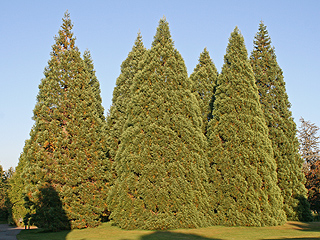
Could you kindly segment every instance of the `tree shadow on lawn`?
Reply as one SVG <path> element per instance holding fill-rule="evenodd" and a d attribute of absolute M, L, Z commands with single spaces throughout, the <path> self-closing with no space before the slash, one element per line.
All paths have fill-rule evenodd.
<path fill-rule="evenodd" d="M 315 232 L 319 232 L 319 236 L 320 234 L 320 222 L 291 222 L 286 223 L 288 224 L 295 227 L 297 230 L 304 231 Z M 320 240 L 320 237 L 319 238 Z"/>
<path fill-rule="evenodd" d="M 293 226 L 294 228 L 295 229 L 299 231 L 314 232 L 319 232 L 319 237 L 291 237 L 293 238 L 288 237 L 284 237 L 275 239 L 276 238 L 268 239 L 260 239 L 263 240 L 320 240 L 320 222 L 289 222 L 286 224 Z"/>
<path fill-rule="evenodd" d="M 17 236 L 19 240 L 21 239 L 24 240 L 44 240 L 42 239 L 51 240 L 63 240 L 67 239 L 67 236 L 70 232 L 70 230 L 66 230 L 57 232 L 47 231 L 49 230 L 37 229 L 29 229 L 27 230 L 22 230 Z"/>
<path fill-rule="evenodd" d="M 320 238 L 318 237 L 306 237 L 298 238 L 300 237 L 296 238 L 289 238 L 283 237 L 285 238 L 279 238 L 275 239 L 277 238 L 267 239 L 260 239 L 263 240 L 319 240 Z"/>
<path fill-rule="evenodd" d="M 157 231 L 155 232 L 141 237 L 140 240 L 174 240 L 178 239 L 185 240 L 222 240 L 220 239 L 216 239 L 203 237 L 199 235 L 191 234 L 179 233 L 167 231 Z M 121 240 L 125 240 L 127 239 L 123 239 Z"/>

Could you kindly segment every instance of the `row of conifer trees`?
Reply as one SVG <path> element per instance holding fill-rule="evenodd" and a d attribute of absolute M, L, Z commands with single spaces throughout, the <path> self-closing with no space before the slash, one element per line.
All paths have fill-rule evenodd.
<path fill-rule="evenodd" d="M 52 230 L 92 227 L 99 225 L 101 220 L 112 219 L 120 228 L 133 229 L 159 229 L 203 227 L 213 225 L 262 226 L 279 225 L 288 220 L 312 220 L 306 196 L 301 158 L 298 153 L 298 143 L 282 72 L 279 66 L 265 25 L 261 23 L 254 41 L 254 48 L 249 59 L 242 34 L 236 27 L 229 38 L 222 69 L 219 74 L 206 48 L 200 55 L 199 62 L 189 78 L 183 58 L 174 46 L 166 19 L 160 20 L 151 48 L 147 51 L 139 33 L 132 50 L 121 66 L 121 74 L 117 79 L 113 94 L 112 105 L 106 118 L 102 105 L 99 82 L 96 77 L 92 59 L 88 51 L 81 57 L 72 32 L 72 23 L 67 12 L 52 49 L 51 56 L 40 84 L 33 118 L 35 122 L 24 148 L 11 183 L 10 199 L 12 206 L 12 220 L 17 224 L 32 224 Z"/>

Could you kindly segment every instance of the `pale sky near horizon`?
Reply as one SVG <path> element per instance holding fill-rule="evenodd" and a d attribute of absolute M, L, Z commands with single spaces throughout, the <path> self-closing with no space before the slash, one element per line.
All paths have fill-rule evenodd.
<path fill-rule="evenodd" d="M 74 25 L 73 32 L 77 39 L 76 44 L 82 53 L 88 48 L 91 52 L 98 79 L 100 83 L 104 108 L 106 114 L 111 104 L 112 94 L 116 79 L 120 73 L 120 65 L 130 52 L 139 31 L 141 32 L 145 46 L 149 49 L 160 18 L 165 16 L 169 23 L 171 34 L 177 49 L 184 59 L 190 76 L 198 61 L 199 55 L 206 46 L 219 72 L 223 64 L 223 59 L 230 34 L 237 25 L 244 37 L 248 53 L 252 51 L 254 38 L 261 20 L 265 22 L 274 47 L 278 62 L 284 73 L 284 77 L 294 119 L 298 125 L 301 116 L 320 127 L 320 114 L 318 106 L 320 102 L 320 59 L 320 0 L 273 0 L 269 1 L 253 0 L 231 0 L 227 1 L 201 0 L 169 0 L 155 1 L 149 0 L 87 1 L 81 0 L 47 1 L 35 0 L 31 1 L 3 0 L 0 4 L 0 69 L 1 75 L 0 100 L 0 164 L 5 169 L 17 166 L 20 153 L 34 123 L 32 117 L 39 85 L 45 68 L 50 57 L 51 47 L 61 25 L 64 12 L 68 10 Z"/>

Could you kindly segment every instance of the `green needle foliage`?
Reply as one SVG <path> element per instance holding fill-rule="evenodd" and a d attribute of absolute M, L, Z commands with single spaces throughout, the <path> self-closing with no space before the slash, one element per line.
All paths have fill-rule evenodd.
<path fill-rule="evenodd" d="M 102 105 L 101 92 L 100 88 L 100 84 L 95 74 L 95 72 L 92 58 L 89 50 L 86 50 L 83 55 L 83 59 L 86 65 L 87 70 L 89 75 L 90 80 L 89 84 L 91 87 L 93 91 L 95 99 L 94 105 L 96 105 L 94 107 L 97 114 L 102 121 L 105 119 L 104 114 L 104 109 Z"/>
<path fill-rule="evenodd" d="M 217 217 L 216 224 L 248 226 L 263 226 L 283 224 L 286 219 L 283 209 L 281 193 L 277 183 L 276 165 L 272 153 L 272 146 L 268 136 L 268 131 L 259 101 L 259 97 L 252 69 L 249 60 L 243 37 L 237 27 L 231 34 L 224 59 L 224 65 L 218 79 L 213 110 L 213 119 L 209 122 L 208 131 L 209 150 L 208 155 L 210 164 L 216 177 L 212 180 L 216 193 L 213 197 L 217 203 L 215 210 Z"/>
<path fill-rule="evenodd" d="M 208 226 L 210 222 L 208 197 L 206 190 L 207 178 L 206 174 L 207 160 L 203 151 L 206 141 L 201 129 L 202 122 L 198 102 L 191 90 L 191 82 L 188 78 L 184 61 L 179 53 L 174 47 L 169 28 L 168 23 L 165 19 L 161 19 L 151 47 L 140 66 L 141 70 L 135 76 L 130 91 L 131 100 L 127 109 L 127 119 L 121 138 L 121 142 L 115 158 L 116 163 L 117 179 L 111 190 L 108 200 L 111 212 L 111 217 L 119 227 L 129 229 L 159 229 L 188 228 Z"/>
<path fill-rule="evenodd" d="M 127 118 L 126 111 L 127 106 L 130 99 L 130 86 L 132 85 L 134 77 L 139 70 L 139 63 L 143 58 L 146 52 L 146 48 L 144 46 L 142 41 L 142 37 L 139 32 L 133 47 L 127 58 L 123 62 L 121 66 L 121 72 L 116 82 L 116 86 L 114 89 L 113 94 L 112 105 L 110 109 L 109 114 L 107 117 L 108 141 L 108 145 L 110 149 L 109 155 L 113 161 L 114 159 L 120 143 L 120 138 Z"/>
<path fill-rule="evenodd" d="M 24 149 L 23 156 L 26 162 L 24 172 L 27 205 L 31 210 L 31 219 L 40 219 L 36 217 L 46 211 L 41 206 L 40 199 L 50 199 L 42 194 L 53 192 L 42 189 L 52 188 L 60 198 L 61 204 L 54 200 L 48 202 L 57 203 L 50 208 L 55 209 L 53 213 L 60 214 L 62 209 L 65 213 L 70 224 L 60 221 L 60 226 L 55 226 L 55 230 L 71 227 L 76 228 L 94 227 L 100 223 L 100 219 L 106 208 L 105 200 L 107 195 L 110 176 L 110 162 L 107 157 L 106 138 L 106 129 L 101 101 L 99 85 L 94 73 L 92 61 L 89 53 L 85 53 L 83 61 L 76 46 L 72 31 L 73 25 L 67 12 L 63 19 L 63 23 L 58 35 L 55 39 L 55 43 L 52 47 L 51 58 L 44 72 L 45 77 L 41 82 L 33 117 L 35 123 L 31 131 L 28 147 Z M 52 220 L 59 219 L 51 214 Z M 37 209 L 43 211 L 37 213 Z"/>
<path fill-rule="evenodd" d="M 299 154 L 299 143 L 296 136 L 297 130 L 290 109 L 291 104 L 289 102 L 282 71 L 277 62 L 274 50 L 271 46 L 271 40 L 265 25 L 261 22 L 259 26 L 259 30 L 255 37 L 254 44 L 254 50 L 252 51 L 250 59 L 259 93 L 261 106 L 269 131 L 269 137 L 272 143 L 274 154 L 274 158 L 277 164 L 278 185 L 280 188 L 284 202 L 283 206 L 287 216 L 288 220 L 310 221 L 312 218 L 309 205 L 306 199 L 306 190 L 304 186 L 305 178 L 302 169 L 302 160 Z"/>
<path fill-rule="evenodd" d="M 10 186 L 9 182 L 11 179 L 13 173 L 13 169 L 11 167 L 9 170 L 5 171 L 3 171 L 3 169 L 1 165 L 0 166 L 0 220 L 3 221 L 3 220 L 7 221 L 8 219 L 8 217 L 11 206 L 8 196 L 8 194 L 10 190 Z"/>
<path fill-rule="evenodd" d="M 193 73 L 190 76 L 193 86 L 192 90 L 195 94 L 198 100 L 201 112 L 203 122 L 202 127 L 203 133 L 206 134 L 208 122 L 212 119 L 212 110 L 214 99 L 213 100 L 215 90 L 218 73 L 216 68 L 206 48 L 205 48 L 203 52 L 201 53 L 199 58 L 199 62 L 195 68 Z"/>
<path fill-rule="evenodd" d="M 11 209 L 8 221 L 10 224 L 14 224 L 17 226 L 22 227 L 23 225 L 23 221 L 21 221 L 25 218 L 26 214 L 30 213 L 30 210 L 25 208 L 24 190 L 25 188 L 25 180 L 23 174 L 25 168 L 26 170 L 27 164 L 27 159 L 28 151 L 30 148 L 30 142 L 31 141 L 27 140 L 24 147 L 22 154 L 20 156 L 18 164 L 12 177 L 10 180 L 10 184 L 9 199 L 11 203 Z"/>

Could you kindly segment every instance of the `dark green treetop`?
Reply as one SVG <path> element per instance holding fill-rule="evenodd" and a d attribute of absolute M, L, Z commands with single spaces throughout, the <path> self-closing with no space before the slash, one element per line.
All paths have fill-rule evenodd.
<path fill-rule="evenodd" d="M 87 52 L 85 56 L 86 62 L 81 58 L 79 50 L 75 45 L 75 39 L 72 32 L 72 25 L 68 12 L 63 19 L 63 23 L 58 35 L 55 39 L 55 43 L 52 47 L 51 58 L 44 72 L 45 77 L 41 81 L 33 118 L 35 122 L 30 134 L 29 146 L 25 155 L 28 167 L 24 170 L 24 176 L 26 183 L 26 194 L 30 208 L 36 208 L 42 189 L 51 186 L 61 199 L 63 209 L 70 224 L 61 223 L 60 228 L 67 226 L 74 228 L 80 228 L 97 226 L 106 207 L 105 199 L 107 195 L 110 172 L 110 163 L 107 155 L 105 125 L 100 97 L 96 78 L 94 74 L 92 62 Z M 51 207 L 56 209 L 58 215 L 60 204 Z M 35 219 L 38 212 L 32 212 Z"/>
<path fill-rule="evenodd" d="M 201 53 L 199 58 L 199 62 L 195 68 L 193 73 L 190 76 L 193 86 L 192 90 L 195 94 L 199 103 L 202 118 L 203 122 L 202 126 L 203 132 L 206 134 L 208 122 L 212 119 L 212 105 L 214 101 L 214 92 L 216 85 L 218 74 L 217 70 L 206 48 L 205 48 L 203 52 Z"/>
<path fill-rule="evenodd" d="M 277 185 L 276 163 L 273 158 L 271 142 L 268 138 L 268 131 L 259 101 L 259 97 L 254 77 L 243 38 L 238 29 L 236 28 L 231 34 L 224 58 L 224 64 L 218 78 L 214 104 L 212 113 L 213 118 L 209 123 L 207 137 L 208 135 L 209 149 L 208 156 L 210 164 L 215 174 L 212 181 L 216 190 L 216 194 L 212 196 L 216 201 L 215 211 L 217 216 L 216 224 L 250 226 L 280 225 L 286 220 L 282 204 L 281 192 Z"/>
<path fill-rule="evenodd" d="M 288 220 L 295 220 L 306 221 L 311 219 L 311 215 L 309 206 L 306 200 L 306 190 L 304 186 L 305 179 L 302 170 L 302 160 L 299 154 L 299 144 L 296 135 L 297 130 L 290 109 L 291 104 L 289 102 L 282 71 L 277 62 L 275 52 L 271 45 L 271 40 L 265 25 L 261 22 L 259 26 L 259 30 L 255 37 L 254 44 L 254 48 L 251 54 L 250 61 L 254 74 L 260 97 L 260 102 L 269 131 L 269 137 L 272 143 L 273 153 L 277 166 L 278 186 L 280 187 L 284 202 L 284 207 Z"/>
<path fill-rule="evenodd" d="M 116 169 L 118 178 L 111 190 L 108 200 L 111 212 L 111 217 L 119 227 L 130 229 L 159 229 L 186 228 L 206 226 L 210 225 L 210 208 L 205 187 L 207 182 L 206 169 L 206 159 L 203 149 L 205 149 L 205 137 L 202 133 L 201 128 L 202 121 L 197 100 L 190 88 L 191 82 L 188 78 L 186 68 L 182 57 L 174 47 L 169 28 L 168 23 L 165 19 L 161 19 L 151 48 L 147 53 L 143 61 L 139 66 L 143 69 L 135 75 L 130 91 L 131 98 L 127 110 L 127 119 L 121 139 L 121 143 L 116 155 Z"/>
<path fill-rule="evenodd" d="M 120 143 L 120 139 L 126 119 L 127 119 L 126 110 L 128 103 L 130 100 L 130 86 L 132 85 L 134 77 L 139 70 L 139 62 L 142 61 L 144 56 L 147 51 L 143 44 L 142 37 L 139 32 L 132 49 L 127 58 L 123 62 L 121 66 L 121 72 L 116 82 L 116 86 L 113 92 L 112 106 L 107 117 L 108 141 L 108 145 L 110 149 L 109 153 L 112 160 L 114 160 L 118 147 Z"/>

